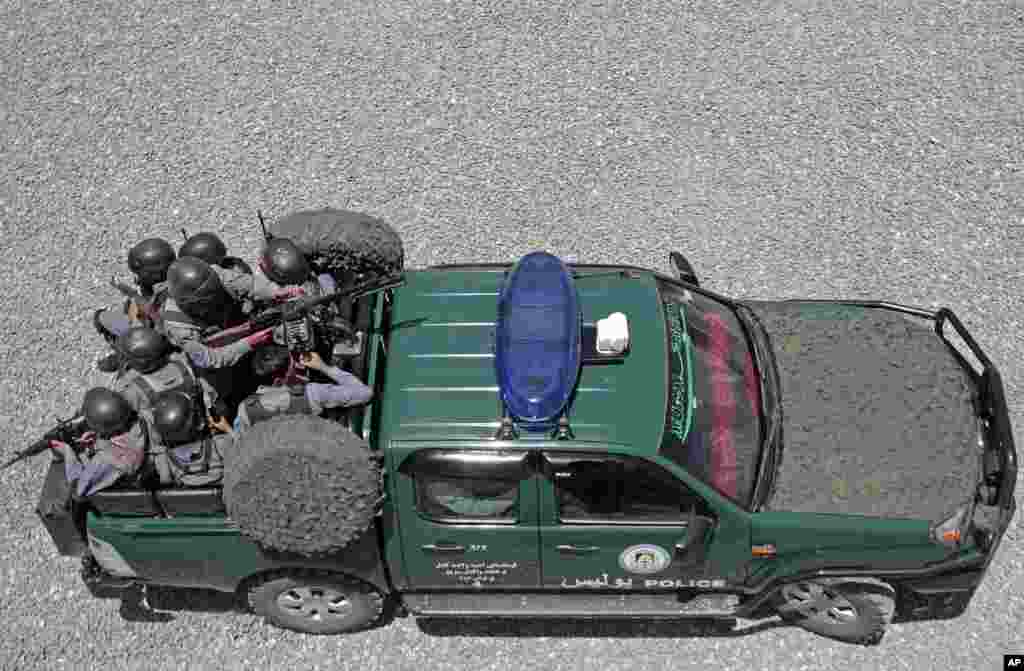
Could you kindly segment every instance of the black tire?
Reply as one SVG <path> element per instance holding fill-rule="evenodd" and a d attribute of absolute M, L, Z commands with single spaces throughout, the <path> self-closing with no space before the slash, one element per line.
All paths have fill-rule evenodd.
<path fill-rule="evenodd" d="M 807 580 L 784 585 L 774 600 L 776 610 L 782 619 L 809 631 L 841 641 L 864 645 L 876 645 L 881 641 L 894 610 L 894 600 L 889 590 L 873 585 L 864 585 L 853 583 L 839 584 Z"/>
<path fill-rule="evenodd" d="M 381 594 L 369 584 L 343 575 L 321 571 L 305 570 L 288 570 L 267 575 L 248 587 L 247 600 L 250 609 L 275 626 L 309 634 L 327 635 L 353 632 L 370 626 L 378 620 L 383 610 L 384 600 Z"/>
<path fill-rule="evenodd" d="M 314 271 L 331 273 L 342 285 L 400 273 L 404 266 L 404 251 L 401 239 L 395 230 L 383 221 L 366 214 L 329 208 L 296 212 L 283 218 L 269 227 L 271 234 L 291 239 L 307 257 Z"/>
<path fill-rule="evenodd" d="M 282 415 L 258 423 L 247 429 L 225 455 L 224 499 L 228 514 L 239 526 L 242 532 L 267 549 L 310 557 L 336 552 L 349 544 L 371 527 L 381 500 L 379 463 L 363 441 L 340 424 L 312 415 Z"/>

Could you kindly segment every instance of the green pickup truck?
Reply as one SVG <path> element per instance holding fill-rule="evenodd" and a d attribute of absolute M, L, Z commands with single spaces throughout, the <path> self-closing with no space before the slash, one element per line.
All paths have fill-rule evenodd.
<path fill-rule="evenodd" d="M 238 438 L 234 455 L 226 455 L 223 487 L 151 489 L 124 487 L 98 493 L 72 522 L 42 515 L 62 554 L 85 556 L 84 578 L 97 595 L 131 585 L 194 587 L 231 592 L 275 625 L 309 633 L 343 633 L 373 625 L 391 600 L 399 612 L 419 617 L 636 618 L 760 618 L 774 615 L 828 637 L 867 645 L 879 642 L 889 621 L 956 617 L 962 613 L 979 585 L 1015 510 L 1016 458 L 1001 377 L 954 314 L 879 302 L 732 300 L 702 288 L 687 261 L 674 253 L 672 276 L 637 267 L 569 264 L 540 251 L 509 264 L 444 266 L 405 271 L 403 285 L 359 299 L 350 318 L 366 339 L 344 364 L 376 390 L 372 404 L 336 416 L 284 415 L 255 425 Z M 64 471 L 54 463 L 45 487 L 58 489 Z"/>

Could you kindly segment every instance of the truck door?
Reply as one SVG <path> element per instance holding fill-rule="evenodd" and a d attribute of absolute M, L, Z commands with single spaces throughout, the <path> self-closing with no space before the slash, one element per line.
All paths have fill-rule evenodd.
<path fill-rule="evenodd" d="M 415 451 L 404 460 L 398 470 L 395 485 L 406 589 L 424 590 L 537 589 L 540 585 L 537 491 L 537 479 L 529 465 L 529 453 L 522 451 L 496 451 L 477 449 L 445 449 L 428 448 Z"/>
<path fill-rule="evenodd" d="M 724 587 L 724 577 L 710 567 L 708 558 L 715 543 L 718 519 L 706 502 L 671 473 L 654 462 L 632 457 L 574 452 L 545 452 L 541 469 L 545 477 L 541 486 L 541 551 L 543 588 L 569 590 L 592 589 L 636 591 L 667 589 L 711 589 Z"/>

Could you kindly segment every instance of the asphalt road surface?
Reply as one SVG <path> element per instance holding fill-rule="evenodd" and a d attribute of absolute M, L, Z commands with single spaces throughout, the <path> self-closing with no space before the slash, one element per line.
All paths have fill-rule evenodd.
<path fill-rule="evenodd" d="M 259 239 L 254 210 L 276 217 L 297 209 L 329 205 L 369 212 L 391 222 L 404 237 L 409 264 L 509 260 L 540 248 L 572 260 L 668 267 L 668 250 L 687 253 L 707 287 L 743 297 L 887 298 L 913 304 L 953 306 L 1003 372 L 1019 444 L 1024 441 L 1022 146 L 1024 10 L 1018 2 L 478 2 L 216 3 L 89 3 L 6 1 L 0 10 L 0 340 L 2 457 L 24 444 L 77 404 L 84 390 L 107 379 L 91 367 L 104 348 L 89 324 L 93 308 L 119 300 L 105 280 L 125 272 L 124 255 L 133 242 L 155 233 L 180 242 L 179 227 L 222 233 L 232 252 L 252 260 Z M 208 593 L 169 593 L 153 597 L 161 616 L 146 621 L 130 604 L 90 598 L 78 579 L 76 561 L 58 558 L 33 511 L 44 467 L 43 459 L 3 472 L 0 490 L 0 665 L 5 669 L 389 669 L 911 669 L 1001 669 L 1003 652 L 1024 652 L 1024 534 L 1019 513 L 968 613 L 957 620 L 892 626 L 880 647 L 866 648 L 833 642 L 773 621 L 739 624 L 733 633 L 675 623 L 418 623 L 408 618 L 350 637 L 307 637 L 277 630 Z"/>

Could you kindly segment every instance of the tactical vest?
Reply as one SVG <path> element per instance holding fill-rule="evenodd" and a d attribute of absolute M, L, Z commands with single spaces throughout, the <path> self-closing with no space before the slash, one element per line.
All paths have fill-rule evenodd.
<path fill-rule="evenodd" d="M 169 447 L 166 452 L 167 460 L 171 476 L 176 484 L 189 487 L 207 486 L 218 483 L 223 479 L 223 461 L 218 449 L 214 445 L 214 437 L 205 435 L 201 440 L 182 446 Z"/>
<path fill-rule="evenodd" d="M 189 326 L 198 330 L 200 337 L 206 337 L 214 334 L 224 329 L 218 325 L 210 325 L 195 319 L 191 317 L 182 311 L 174 309 L 168 310 L 163 309 L 163 302 L 157 314 L 155 322 L 155 328 L 164 335 L 168 335 L 168 325 L 181 324 Z"/>
<path fill-rule="evenodd" d="M 157 390 L 150 378 L 154 373 L 143 373 L 136 371 L 136 375 L 130 382 L 135 385 L 143 392 L 150 403 L 150 407 L 154 407 L 160 395 L 169 392 L 179 391 L 184 393 L 194 400 L 202 399 L 201 390 L 197 379 L 190 367 L 181 361 L 171 358 L 165 366 L 172 366 L 177 370 L 179 382 L 169 387 Z"/>
<path fill-rule="evenodd" d="M 251 396 L 244 402 L 246 413 L 252 425 L 259 422 L 281 414 L 314 414 L 314 411 L 305 394 L 305 385 L 292 385 L 287 388 L 289 395 L 289 402 L 287 407 L 283 409 L 268 408 L 261 403 L 260 399 L 262 394 L 258 393 Z M 272 392 L 282 387 L 271 388 Z"/>
<path fill-rule="evenodd" d="M 171 359 L 162 371 L 168 366 L 173 366 L 178 372 L 178 382 L 169 387 L 157 390 L 150 378 L 154 373 L 145 374 L 139 373 L 130 381 L 142 391 L 148 400 L 150 408 L 155 407 L 161 395 L 172 392 L 182 392 L 190 398 L 193 410 L 195 431 L 198 436 L 205 426 L 206 410 L 202 390 L 197 379 L 189 366 L 179 360 Z"/>
<path fill-rule="evenodd" d="M 169 295 L 166 283 L 156 287 L 153 296 L 147 299 L 143 307 L 143 314 L 148 321 L 150 326 L 156 325 L 161 311 Z"/>

